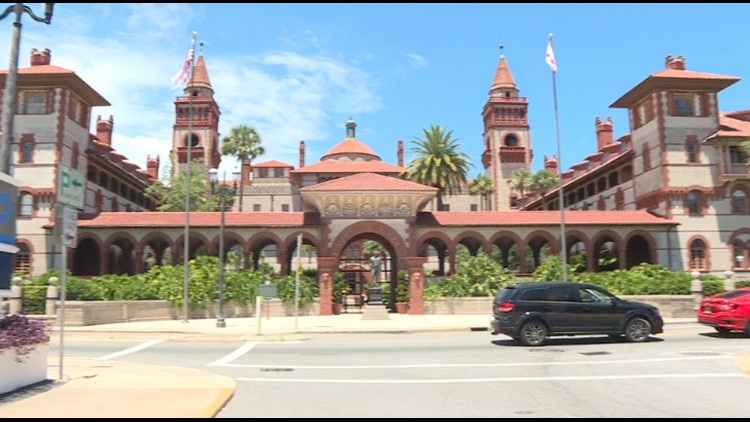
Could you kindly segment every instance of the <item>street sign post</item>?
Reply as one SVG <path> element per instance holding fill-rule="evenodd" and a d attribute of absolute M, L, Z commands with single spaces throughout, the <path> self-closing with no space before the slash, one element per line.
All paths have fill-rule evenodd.
<path fill-rule="evenodd" d="M 270 316 L 270 307 L 269 305 L 270 299 L 278 297 L 278 290 L 276 285 L 269 282 L 271 281 L 266 281 L 264 285 L 259 285 L 259 291 L 260 295 L 265 299 L 266 315 L 266 319 L 268 320 Z"/>
<path fill-rule="evenodd" d="M 86 179 L 84 173 L 63 164 L 58 164 L 58 169 L 56 195 L 57 203 L 69 206 L 78 209 L 84 209 Z"/>

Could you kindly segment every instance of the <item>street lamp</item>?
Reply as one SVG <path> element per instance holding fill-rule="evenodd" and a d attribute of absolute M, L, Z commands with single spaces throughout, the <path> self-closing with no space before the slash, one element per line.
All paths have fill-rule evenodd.
<path fill-rule="evenodd" d="M 218 192 L 220 201 L 219 204 L 221 212 L 219 246 L 219 309 L 216 326 L 220 328 L 226 327 L 224 315 L 224 239 L 226 190 L 221 187 Z M 212 195 L 216 194 L 216 185 L 218 181 L 218 170 L 212 167 L 209 171 L 210 175 L 211 191 Z"/>
<path fill-rule="evenodd" d="M 17 3 L 8 7 L 0 16 L 0 20 L 6 18 L 9 14 L 14 13 L 15 19 L 13 26 L 12 40 L 10 56 L 10 60 L 3 101 L 2 118 L 2 139 L 0 142 L 0 173 L 10 174 L 11 145 L 13 137 L 13 122 L 16 104 L 19 48 L 21 27 L 21 16 L 25 12 L 35 21 L 50 24 L 53 12 L 53 7 L 54 3 L 45 3 L 45 16 L 42 18 L 34 14 L 30 8 L 22 3 Z"/>

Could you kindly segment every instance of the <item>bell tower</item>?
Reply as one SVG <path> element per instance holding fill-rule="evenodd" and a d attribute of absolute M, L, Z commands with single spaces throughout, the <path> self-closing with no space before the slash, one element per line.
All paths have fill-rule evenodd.
<path fill-rule="evenodd" d="M 532 156 L 530 134 L 530 127 L 528 123 L 528 104 L 526 98 L 518 96 L 519 92 L 505 58 L 501 44 L 501 52 L 494 79 L 489 92 L 489 98 L 484 107 L 482 113 L 484 124 L 482 163 L 485 169 L 486 176 L 492 180 L 495 189 L 490 202 L 492 211 L 508 211 L 515 208 L 514 204 L 518 202 L 514 196 L 517 192 L 512 192 L 509 186 L 508 180 L 512 179 L 514 172 L 519 169 L 530 170 Z"/>
<path fill-rule="evenodd" d="M 214 92 L 210 81 L 202 50 L 193 69 L 193 74 L 183 91 L 184 95 L 175 100 L 175 123 L 173 127 L 172 149 L 170 153 L 173 176 L 177 176 L 182 171 L 187 170 L 187 161 L 188 145 L 191 145 L 190 160 L 202 159 L 204 164 L 203 168 L 207 181 L 209 175 L 208 170 L 212 168 L 218 168 L 221 161 L 221 155 L 219 149 L 219 136 L 218 129 L 220 110 L 214 98 Z"/>

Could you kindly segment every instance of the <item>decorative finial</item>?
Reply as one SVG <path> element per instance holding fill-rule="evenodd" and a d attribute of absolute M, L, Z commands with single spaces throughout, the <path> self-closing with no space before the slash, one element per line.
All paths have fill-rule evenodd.
<path fill-rule="evenodd" d="M 204 53 L 203 46 L 204 48 L 204 43 L 202 40 L 200 43 L 200 55 L 203 56 L 203 51 Z"/>
<path fill-rule="evenodd" d="M 499 46 L 500 50 L 500 57 L 503 58 L 504 58 L 504 44 L 501 42 Z"/>
<path fill-rule="evenodd" d="M 553 33 L 549 33 L 549 39 L 551 40 L 553 36 Z"/>
<path fill-rule="evenodd" d="M 197 37 L 197 31 L 193 31 L 192 35 L 195 37 L 196 35 Z"/>

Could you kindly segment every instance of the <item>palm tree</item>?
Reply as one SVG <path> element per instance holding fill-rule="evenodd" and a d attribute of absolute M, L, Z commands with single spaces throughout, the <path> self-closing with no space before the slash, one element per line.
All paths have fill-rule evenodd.
<path fill-rule="evenodd" d="M 532 189 L 541 195 L 542 206 L 544 203 L 544 197 L 551 187 L 558 185 L 559 181 L 558 177 L 546 170 L 541 170 L 532 175 Z"/>
<path fill-rule="evenodd" d="M 531 190 L 533 187 L 533 176 L 528 170 L 524 169 L 517 169 L 513 174 L 513 178 L 508 181 L 509 187 L 513 190 L 519 192 L 520 198 L 520 208 L 522 211 L 525 207 L 525 192 Z"/>
<path fill-rule="evenodd" d="M 239 200 L 239 211 L 242 211 L 242 199 L 244 179 L 244 161 L 252 162 L 253 159 L 265 154 L 265 150 L 261 144 L 262 138 L 252 126 L 244 125 L 240 125 L 231 129 L 229 134 L 222 139 L 221 151 L 222 155 L 232 155 L 237 157 L 240 161 Z"/>
<path fill-rule="evenodd" d="M 425 140 L 416 138 L 412 142 L 413 146 L 409 151 L 416 157 L 410 161 L 403 175 L 407 180 L 438 188 L 438 211 L 443 210 L 443 194 L 451 195 L 467 182 L 467 176 L 468 170 L 472 165 L 467 155 L 459 151 L 458 138 L 452 138 L 452 130 L 445 132 L 440 125 L 431 125 L 429 129 L 423 129 Z"/>
<path fill-rule="evenodd" d="M 495 191 L 493 183 L 491 179 L 485 174 L 479 174 L 470 182 L 469 187 L 469 195 L 480 195 L 481 199 L 481 206 L 480 208 L 483 212 L 485 209 L 485 204 L 487 204 L 489 196 Z"/>

